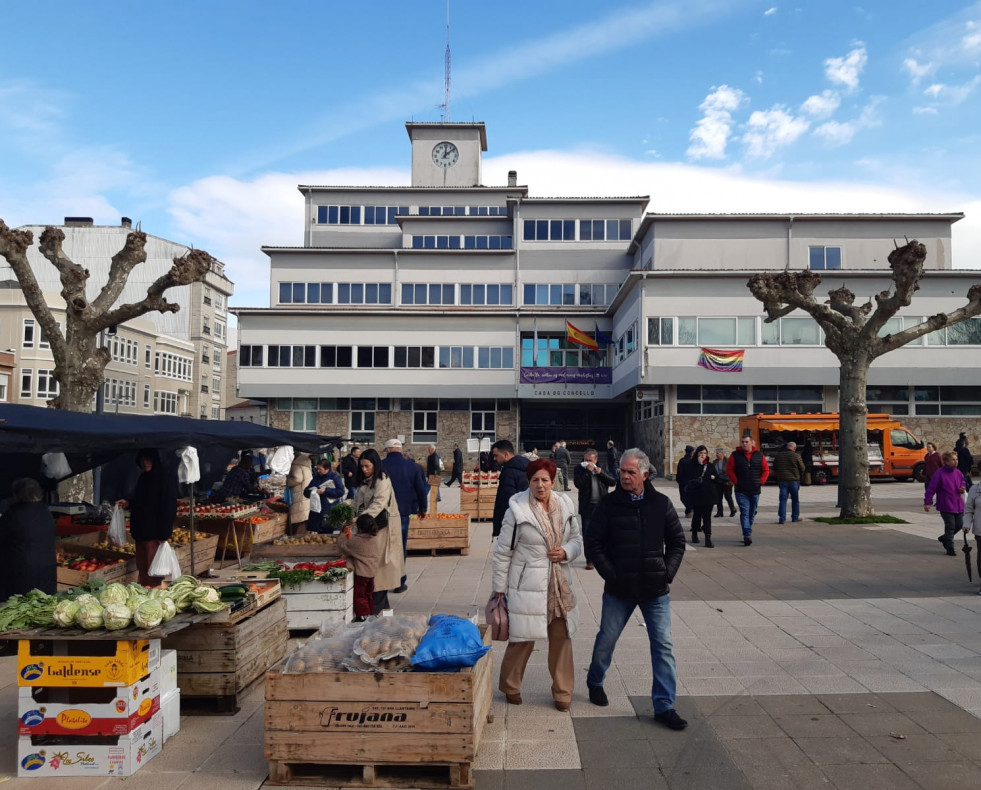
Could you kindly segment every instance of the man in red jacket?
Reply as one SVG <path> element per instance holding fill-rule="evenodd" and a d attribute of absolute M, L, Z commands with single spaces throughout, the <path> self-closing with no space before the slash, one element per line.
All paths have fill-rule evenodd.
<path fill-rule="evenodd" d="M 752 542 L 752 528 L 756 513 L 760 492 L 769 475 L 769 467 L 765 456 L 755 448 L 753 440 L 749 435 L 741 438 L 741 446 L 730 455 L 727 471 L 730 480 L 734 485 L 736 501 L 740 511 L 740 519 L 744 546 L 750 546 Z"/>

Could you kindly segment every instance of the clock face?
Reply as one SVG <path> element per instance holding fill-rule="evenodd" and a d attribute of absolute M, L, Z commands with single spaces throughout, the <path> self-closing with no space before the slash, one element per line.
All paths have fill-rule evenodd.
<path fill-rule="evenodd" d="M 432 154 L 432 160 L 437 167 L 446 168 L 454 166 L 457 162 L 459 158 L 459 152 L 456 146 L 450 142 L 444 141 L 436 144 L 433 149 Z"/>

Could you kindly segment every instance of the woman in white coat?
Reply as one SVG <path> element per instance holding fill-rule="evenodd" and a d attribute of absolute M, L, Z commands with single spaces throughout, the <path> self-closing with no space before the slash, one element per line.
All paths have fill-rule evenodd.
<path fill-rule="evenodd" d="M 529 489 L 511 497 L 494 551 L 493 564 L 493 590 L 496 597 L 507 596 L 509 642 L 501 666 L 499 686 L 510 704 L 522 704 L 520 690 L 525 668 L 538 639 L 548 639 L 548 663 L 555 706 L 560 711 L 569 711 L 574 685 L 574 668 L 571 638 L 578 627 L 579 616 L 572 585 L 571 564 L 582 552 L 581 530 L 571 499 L 552 490 L 556 476 L 556 465 L 549 459 L 536 459 L 527 466 Z"/>
<path fill-rule="evenodd" d="M 979 580 L 981 580 L 981 482 L 973 484 L 967 494 L 963 519 L 963 531 L 973 533 L 977 546 L 976 560 Z M 979 595 L 981 595 L 981 588 L 979 588 Z"/>
<path fill-rule="evenodd" d="M 362 483 L 356 491 L 353 504 L 357 515 L 368 513 L 378 519 L 379 513 L 386 509 L 388 514 L 388 526 L 383 528 L 380 523 L 376 539 L 381 542 L 381 557 L 374 579 L 374 601 L 376 613 L 389 607 L 388 592 L 400 586 L 404 572 L 404 560 L 401 536 L 401 519 L 397 502 L 394 496 L 391 481 L 384 469 L 381 458 L 376 450 L 369 448 L 362 453 L 359 460 L 362 476 Z"/>

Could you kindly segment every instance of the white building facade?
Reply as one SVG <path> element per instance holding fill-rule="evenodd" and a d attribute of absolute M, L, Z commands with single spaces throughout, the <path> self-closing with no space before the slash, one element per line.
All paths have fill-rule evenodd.
<path fill-rule="evenodd" d="M 738 416 L 762 410 L 834 410 L 838 366 L 809 316 L 789 316 L 776 325 L 762 322 L 762 308 L 745 287 L 751 273 L 788 268 L 833 270 L 829 288 L 845 282 L 862 298 L 886 288 L 893 239 L 916 238 L 927 245 L 929 274 L 911 308 L 895 321 L 908 321 L 962 304 L 978 273 L 951 269 L 951 226 L 961 215 L 668 216 L 645 213 L 648 197 L 536 198 L 511 174 L 506 186 L 482 186 L 480 156 L 487 149 L 484 124 L 408 124 L 413 181 L 409 187 L 298 187 L 304 196 L 304 247 L 263 247 L 271 262 L 270 306 L 239 309 L 238 396 L 267 401 L 271 424 L 379 444 L 396 435 L 420 451 L 433 442 L 443 453 L 471 437 L 509 438 L 521 449 L 547 450 L 560 438 L 574 451 L 614 442 L 645 447 L 661 471 L 686 443 L 735 446 Z M 882 358 L 870 374 L 870 408 L 891 412 L 944 446 L 962 431 L 977 437 L 981 421 L 981 379 L 971 366 L 968 346 L 981 345 L 981 328 L 974 321 Z M 746 350 L 742 373 L 720 373 L 697 366 L 702 347 Z M 594 350 L 568 341 L 569 325 L 599 342 Z"/>

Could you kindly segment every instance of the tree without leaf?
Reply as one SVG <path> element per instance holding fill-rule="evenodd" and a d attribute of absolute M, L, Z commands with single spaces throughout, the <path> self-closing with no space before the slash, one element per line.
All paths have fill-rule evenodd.
<path fill-rule="evenodd" d="M 949 314 L 939 313 L 914 326 L 893 334 L 879 335 L 887 321 L 902 308 L 909 306 L 923 276 L 926 247 L 914 239 L 890 252 L 888 259 L 892 273 L 892 286 L 875 295 L 875 303 L 855 304 L 855 294 L 844 286 L 828 291 L 828 301 L 819 304 L 814 295 L 822 278 L 810 270 L 752 275 L 747 284 L 754 297 L 764 304 L 766 315 L 765 322 L 773 322 L 797 309 L 807 312 L 824 330 L 825 344 L 840 361 L 840 382 L 839 478 L 841 517 L 874 516 L 868 466 L 866 385 L 869 367 L 875 359 L 926 334 L 981 314 L 981 284 L 973 284 L 968 291 L 966 304 Z"/>
<path fill-rule="evenodd" d="M 85 294 L 90 272 L 72 261 L 61 249 L 65 236 L 61 229 L 48 226 L 40 235 L 39 251 L 59 272 L 66 313 L 64 332 L 60 328 L 46 301 L 29 263 L 26 252 L 34 241 L 31 231 L 11 229 L 0 218 L 0 255 L 7 260 L 20 284 L 27 303 L 49 342 L 55 364 L 54 377 L 59 385 L 59 395 L 48 403 L 51 407 L 78 412 L 90 412 L 95 394 L 103 384 L 105 367 L 112 357 L 107 347 L 97 345 L 100 332 L 151 312 L 178 312 L 181 305 L 166 300 L 164 293 L 170 288 L 200 281 L 216 260 L 203 250 L 192 250 L 183 256 L 174 258 L 172 268 L 152 283 L 142 301 L 115 306 L 133 269 L 146 260 L 146 234 L 141 231 L 130 232 L 121 250 L 113 256 L 107 281 L 95 299 L 90 301 Z"/>

